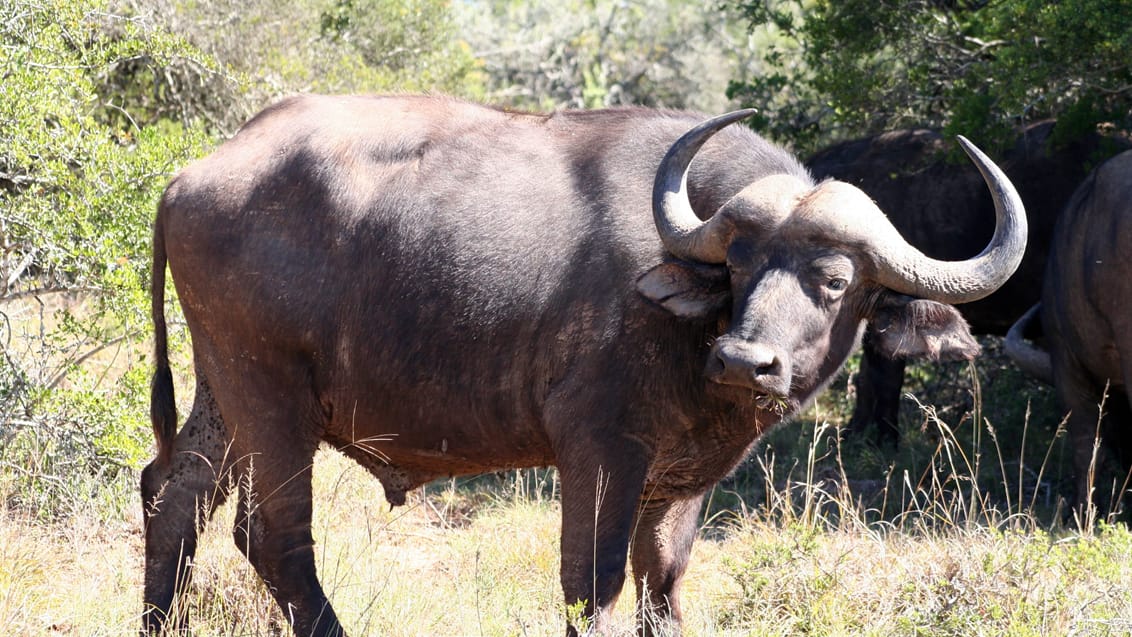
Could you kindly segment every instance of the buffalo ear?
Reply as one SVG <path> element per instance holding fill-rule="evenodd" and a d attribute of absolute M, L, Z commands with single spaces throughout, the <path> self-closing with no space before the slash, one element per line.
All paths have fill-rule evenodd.
<path fill-rule="evenodd" d="M 651 269 L 637 280 L 637 290 L 644 296 L 678 317 L 686 319 L 700 319 L 712 317 L 730 301 L 730 287 L 728 271 L 725 266 L 697 264 L 680 261 L 668 261 Z"/>
<path fill-rule="evenodd" d="M 897 294 L 887 294 L 882 296 L 873 317 L 869 322 L 869 337 L 883 355 L 895 359 L 922 357 L 941 361 L 970 360 L 979 354 L 981 349 L 973 337 L 965 320 L 953 306 Z"/>

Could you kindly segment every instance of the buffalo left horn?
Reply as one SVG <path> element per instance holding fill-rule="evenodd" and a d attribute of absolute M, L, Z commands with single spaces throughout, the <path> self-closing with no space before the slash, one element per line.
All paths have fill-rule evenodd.
<path fill-rule="evenodd" d="M 996 215 L 995 232 L 987 246 L 977 255 L 964 261 L 950 262 L 928 258 L 905 242 L 900 242 L 907 247 L 903 258 L 897 252 L 894 268 L 907 258 L 907 275 L 899 277 L 900 286 L 894 281 L 889 286 L 911 295 L 936 300 L 943 303 L 956 304 L 978 300 L 994 292 L 1011 277 L 1020 264 L 1026 248 L 1028 229 L 1023 202 L 1011 182 L 999 167 L 972 143 L 962 136 L 958 136 L 959 143 L 978 168 L 991 193 Z"/>
<path fill-rule="evenodd" d="M 876 265 L 876 282 L 898 292 L 950 304 L 958 304 L 978 300 L 997 290 L 1016 270 L 1024 254 L 1027 238 L 1027 223 L 1022 202 L 1008 178 L 988 157 L 966 139 L 959 136 L 961 145 L 979 169 L 991 193 L 996 213 L 995 233 L 981 253 L 963 261 L 944 261 L 928 257 L 906 241 L 872 200 L 858 188 L 843 182 L 831 181 L 820 184 L 800 202 L 792 215 L 811 224 L 816 232 L 864 251 Z"/>

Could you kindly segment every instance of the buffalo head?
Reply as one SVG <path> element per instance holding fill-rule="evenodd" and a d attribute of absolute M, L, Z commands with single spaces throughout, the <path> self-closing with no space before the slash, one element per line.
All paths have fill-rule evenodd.
<path fill-rule="evenodd" d="M 833 179 L 814 184 L 794 176 L 779 174 L 756 179 L 703 222 L 693 210 L 686 193 L 686 171 L 696 153 L 712 134 L 752 113 L 739 110 L 710 120 L 688 132 L 671 147 L 657 171 L 653 194 L 654 219 L 665 248 L 676 258 L 651 270 L 638 280 L 639 292 L 682 318 L 709 318 L 730 306 L 725 328 L 712 346 L 704 374 L 712 382 L 741 389 L 766 403 L 792 410 L 829 379 L 854 347 L 863 321 L 871 321 L 882 351 L 889 356 L 926 356 L 937 359 L 972 358 L 979 349 L 958 312 L 949 305 L 978 300 L 1001 286 L 1017 268 L 1025 248 L 1027 229 L 1022 203 L 1010 182 L 990 159 L 961 136 L 960 143 L 979 168 L 992 192 L 997 215 L 996 232 L 985 250 L 967 261 L 951 262 L 931 259 L 906 242 L 877 206 L 861 189 Z"/>

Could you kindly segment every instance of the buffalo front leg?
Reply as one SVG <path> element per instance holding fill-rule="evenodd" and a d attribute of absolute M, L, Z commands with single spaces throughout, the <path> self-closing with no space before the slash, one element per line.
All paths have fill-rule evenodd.
<path fill-rule="evenodd" d="M 225 426 L 206 382 L 199 379 L 193 410 L 175 440 L 169 463 L 152 462 L 142 471 L 141 484 L 145 532 L 145 560 L 143 629 L 146 634 L 179 631 L 184 624 L 186 611 L 182 598 L 189 581 L 191 566 L 201 528 L 228 493 Z"/>
<path fill-rule="evenodd" d="M 699 526 L 699 516 L 704 496 L 700 494 L 684 499 L 645 500 L 641 504 L 631 547 L 631 559 L 637 594 L 640 635 L 677 633 L 681 624 L 680 587 Z"/>
<path fill-rule="evenodd" d="M 1076 512 L 1080 520 L 1094 519 L 1102 520 L 1121 513 L 1124 497 L 1129 485 L 1129 461 L 1132 457 L 1128 427 L 1130 420 L 1129 406 L 1125 402 L 1125 392 L 1110 388 L 1101 393 L 1081 383 L 1075 393 L 1058 390 L 1068 411 L 1067 428 L 1072 449 L 1076 488 L 1075 498 Z"/>
<path fill-rule="evenodd" d="M 1074 509 L 1079 522 L 1094 518 L 1096 513 L 1104 513 L 1096 508 L 1100 503 L 1094 497 L 1097 492 L 1099 469 L 1103 466 L 1104 454 L 1100 423 L 1101 414 L 1097 403 L 1074 399 L 1070 401 L 1064 401 L 1068 409 L 1067 428 L 1073 459 L 1074 480 L 1075 484 Z"/>
<path fill-rule="evenodd" d="M 611 613 L 624 583 L 629 541 L 634 514 L 644 481 L 644 466 L 630 457 L 618 461 L 596 462 L 592 455 L 584 461 L 565 463 L 560 468 L 562 491 L 561 581 L 569 619 L 567 635 L 578 635 L 580 630 L 589 634 L 603 634 L 607 632 Z"/>

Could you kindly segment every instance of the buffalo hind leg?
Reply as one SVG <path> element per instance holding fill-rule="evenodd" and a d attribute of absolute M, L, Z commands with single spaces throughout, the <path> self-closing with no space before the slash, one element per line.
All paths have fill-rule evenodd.
<path fill-rule="evenodd" d="M 1123 388 L 1115 388 L 1110 391 L 1110 395 L 1106 404 L 1105 429 L 1105 437 L 1111 469 L 1110 487 L 1107 494 L 1112 500 L 1110 507 L 1112 521 L 1128 519 L 1129 490 L 1132 485 L 1132 404 L 1128 400 L 1128 392 Z"/>
<path fill-rule="evenodd" d="M 699 512 L 705 495 L 701 494 L 690 498 L 649 501 L 642 502 L 639 512 L 631 548 L 631 559 L 637 594 L 640 632 L 642 636 L 678 632 L 682 619 L 680 603 L 680 587 L 698 529 Z"/>
<path fill-rule="evenodd" d="M 624 583 L 629 541 L 634 515 L 643 485 L 645 470 L 642 462 L 635 460 L 644 454 L 623 453 L 619 459 L 594 457 L 604 455 L 590 453 L 584 462 L 580 453 L 573 458 L 576 462 L 562 462 L 560 468 L 562 487 L 561 583 L 571 622 L 567 629 L 567 636 L 578 636 L 580 628 L 587 629 L 587 634 L 605 634 L 608 629 L 609 618 Z M 618 449 L 623 452 L 624 444 L 616 445 L 599 445 L 603 450 Z"/>
<path fill-rule="evenodd" d="M 1078 524 L 1085 524 L 1099 515 L 1104 516 L 1106 503 L 1098 499 L 1102 473 L 1105 457 L 1104 429 L 1102 420 L 1101 403 L 1111 399 L 1098 391 L 1080 366 L 1065 364 L 1060 366 L 1054 365 L 1055 385 L 1062 404 L 1068 412 L 1066 425 L 1072 454 L 1075 486 L 1074 505 L 1071 515 L 1075 517 Z"/>
<path fill-rule="evenodd" d="M 181 594 L 187 589 L 199 533 L 216 508 L 223 502 L 228 493 L 227 436 L 224 423 L 207 384 L 199 374 L 192 412 L 176 437 L 169 463 L 162 465 L 156 459 L 143 470 L 141 480 L 145 534 L 144 629 L 146 634 L 180 631 L 187 616 Z"/>
<path fill-rule="evenodd" d="M 265 457 L 257 462 L 258 455 L 252 455 L 250 463 L 241 462 L 239 501 L 233 539 L 270 590 L 296 635 L 300 637 L 337 637 L 345 635 L 317 577 L 311 528 L 312 520 L 312 466 L 315 449 L 311 448 L 302 453 L 297 449 L 285 459 Z"/>

